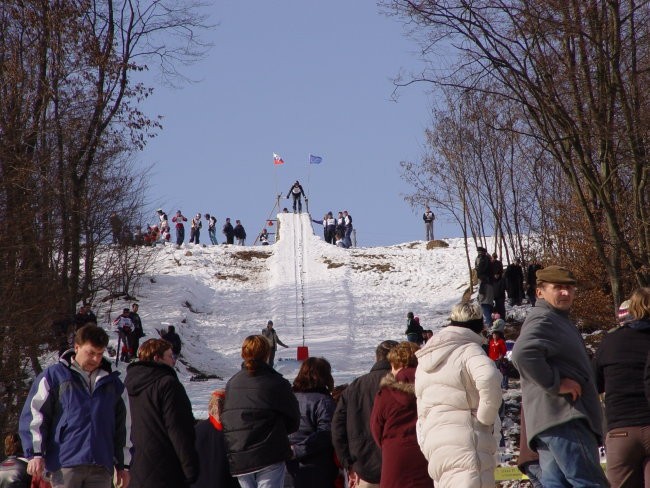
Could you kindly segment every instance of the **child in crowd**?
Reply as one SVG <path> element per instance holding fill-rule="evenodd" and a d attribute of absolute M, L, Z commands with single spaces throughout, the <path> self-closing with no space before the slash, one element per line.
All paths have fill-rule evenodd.
<path fill-rule="evenodd" d="M 505 322 L 503 319 L 499 318 L 494 322 L 490 332 L 491 336 L 488 345 L 488 356 L 492 359 L 503 376 L 501 387 L 503 389 L 508 389 L 508 380 L 507 365 L 505 356 L 507 351 L 504 334 Z"/>

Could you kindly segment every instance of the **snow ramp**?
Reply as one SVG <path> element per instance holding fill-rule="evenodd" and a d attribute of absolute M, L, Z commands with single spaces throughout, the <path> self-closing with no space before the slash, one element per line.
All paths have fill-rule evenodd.
<path fill-rule="evenodd" d="M 270 314 L 281 339 L 293 345 L 307 345 L 311 356 L 324 356 L 327 350 L 327 358 L 334 366 L 338 359 L 332 356 L 332 351 L 336 351 L 335 355 L 344 357 L 352 352 L 354 329 L 351 322 L 355 308 L 353 295 L 348 289 L 347 269 L 334 269 L 332 259 L 339 255 L 346 258 L 348 251 L 326 243 L 315 235 L 310 213 L 281 213 L 277 215 L 279 238 L 274 246 L 274 251 L 269 261 L 269 280 Z M 281 352 L 280 357 L 287 355 Z"/>

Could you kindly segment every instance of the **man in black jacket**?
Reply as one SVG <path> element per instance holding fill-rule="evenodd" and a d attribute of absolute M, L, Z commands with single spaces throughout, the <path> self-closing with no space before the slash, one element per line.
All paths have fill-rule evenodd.
<path fill-rule="evenodd" d="M 191 404 L 184 388 L 177 376 L 174 368 L 175 360 L 169 343 L 161 339 L 150 339 L 143 343 L 138 355 L 139 361 L 128 366 L 125 383 L 129 396 L 132 423 L 131 434 L 134 450 L 134 456 L 131 468 L 131 488 L 188 488 L 198 478 L 199 466 L 198 455 L 195 448 L 194 420 Z"/>
<path fill-rule="evenodd" d="M 230 218 L 226 218 L 225 224 L 224 225 L 222 229 L 222 233 L 226 236 L 226 244 L 234 244 L 234 229 L 230 221 Z"/>
<path fill-rule="evenodd" d="M 381 467 L 381 452 L 374 441 L 369 426 L 369 422 L 375 397 L 379 389 L 380 381 L 391 369 L 389 362 L 386 358 L 389 351 L 396 346 L 397 342 L 389 340 L 381 343 L 376 350 L 376 362 L 368 373 L 354 380 L 343 393 L 340 398 L 334 415 L 331 428 L 334 447 L 339 460 L 348 472 L 350 482 L 361 488 L 379 487 Z"/>

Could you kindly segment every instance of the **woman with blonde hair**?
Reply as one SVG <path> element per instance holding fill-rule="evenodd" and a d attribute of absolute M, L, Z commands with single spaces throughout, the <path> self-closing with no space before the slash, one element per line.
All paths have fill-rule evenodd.
<path fill-rule="evenodd" d="M 599 393 L 605 393 L 605 416 L 607 427 L 605 443 L 607 455 L 607 466 L 606 475 L 612 487 L 643 487 L 650 488 L 650 409 L 644 393 L 644 370 L 650 347 L 650 288 L 638 288 L 631 295 L 624 320 L 618 328 L 604 336 L 594 358 L 596 374 L 596 383 Z"/>
<path fill-rule="evenodd" d="M 418 445 L 416 433 L 417 411 L 415 391 L 415 376 L 417 361 L 415 354 L 420 347 L 412 342 L 404 341 L 391 349 L 387 357 L 392 369 L 381 381 L 380 389 L 375 398 L 370 421 L 370 427 L 374 440 L 381 450 L 382 458 L 380 488 L 433 488 L 433 482 L 427 472 L 427 462 Z"/>
<path fill-rule="evenodd" d="M 495 486 L 494 474 L 497 437 L 501 435 L 498 411 L 502 402 L 501 375 L 482 347 L 483 316 L 481 306 L 473 301 L 454 305 L 450 317 L 450 324 L 431 338 L 421 350 L 417 351 L 418 364 L 415 377 L 419 430 L 419 444 L 428 463 L 428 471 L 437 488 L 491 488 Z"/>
<path fill-rule="evenodd" d="M 221 418 L 231 474 L 237 477 L 242 488 L 283 488 L 285 475 L 285 462 L 292 457 L 288 436 L 299 428 L 300 414 L 297 400 L 288 381 L 267 364 L 270 352 L 269 341 L 262 335 L 247 336 L 243 343 L 241 355 L 243 361 L 242 370 L 237 373 L 227 382 L 225 398 Z"/>

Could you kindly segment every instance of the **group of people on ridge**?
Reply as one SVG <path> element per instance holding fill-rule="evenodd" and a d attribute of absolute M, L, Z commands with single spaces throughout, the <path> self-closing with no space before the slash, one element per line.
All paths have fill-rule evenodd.
<path fill-rule="evenodd" d="M 337 212 L 339 213 L 335 219 L 331 211 L 326 214 L 321 221 L 312 219 L 313 222 L 318 224 L 323 225 L 323 233 L 325 242 L 341 247 L 348 248 L 352 246 L 352 242 L 351 237 L 353 229 L 352 221 L 352 217 L 347 210 Z"/>

